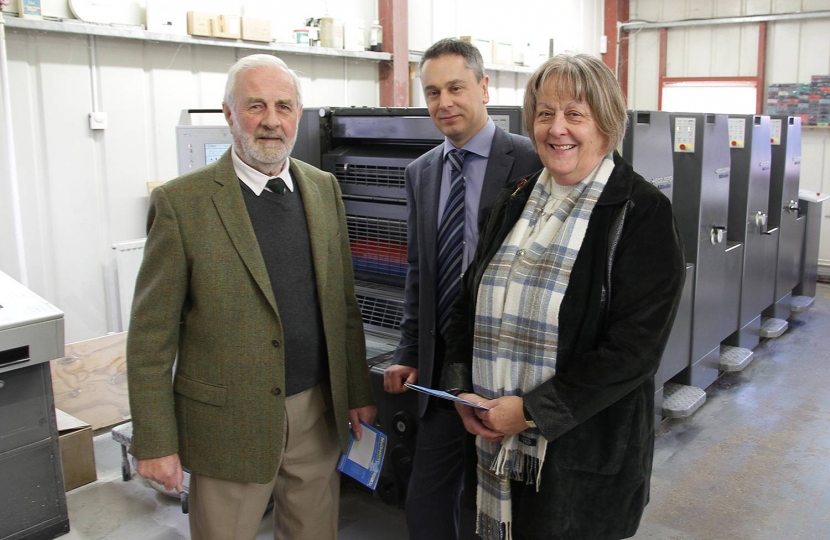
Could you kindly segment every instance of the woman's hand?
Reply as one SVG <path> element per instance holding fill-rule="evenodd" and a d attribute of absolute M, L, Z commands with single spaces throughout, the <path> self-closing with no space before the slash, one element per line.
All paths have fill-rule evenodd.
<path fill-rule="evenodd" d="M 478 420 L 480 420 L 484 427 L 490 430 L 501 433 L 507 437 L 528 429 L 524 414 L 523 405 L 523 398 L 516 396 L 504 396 L 494 400 L 486 401 L 481 403 L 490 410 L 476 409 L 471 408 Z"/>
<path fill-rule="evenodd" d="M 472 407 L 455 401 L 455 406 L 463 422 L 465 427 L 469 433 L 480 436 L 490 442 L 498 442 L 503 438 L 504 434 L 489 428 L 483 424 L 474 411 L 479 410 Z M 475 403 L 486 403 L 485 399 L 475 394 L 469 393 L 458 394 L 459 398 Z"/>

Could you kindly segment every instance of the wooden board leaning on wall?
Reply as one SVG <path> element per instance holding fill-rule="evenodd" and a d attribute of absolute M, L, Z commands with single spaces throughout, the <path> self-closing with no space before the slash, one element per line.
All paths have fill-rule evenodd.
<path fill-rule="evenodd" d="M 90 424 L 94 430 L 114 426 L 130 419 L 126 370 L 126 332 L 122 332 L 66 345 L 64 357 L 51 362 L 53 388 L 56 407 Z"/>

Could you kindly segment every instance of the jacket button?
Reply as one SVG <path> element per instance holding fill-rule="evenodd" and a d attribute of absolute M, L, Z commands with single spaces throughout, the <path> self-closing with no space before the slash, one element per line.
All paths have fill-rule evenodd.
<path fill-rule="evenodd" d="M 276 348 L 278 348 L 282 345 L 281 344 L 280 340 L 276 339 L 272 341 L 272 345 Z"/>
<path fill-rule="evenodd" d="M 275 396 L 279 396 L 281 393 L 281 389 L 278 387 L 274 387 L 271 391 L 271 393 Z"/>

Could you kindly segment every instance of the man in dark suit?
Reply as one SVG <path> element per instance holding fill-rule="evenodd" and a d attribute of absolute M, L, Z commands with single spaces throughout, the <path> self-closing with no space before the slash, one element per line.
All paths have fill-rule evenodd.
<path fill-rule="evenodd" d="M 405 391 L 404 383 L 416 383 L 436 388 L 442 372 L 444 344 L 442 332 L 461 274 L 473 257 L 478 239 L 479 225 L 487 216 L 501 187 L 510 179 L 537 171 L 542 165 L 528 138 L 510 134 L 495 126 L 487 111 L 489 78 L 484 72 L 482 57 L 474 45 L 452 38 L 438 41 L 424 53 L 420 64 L 421 80 L 430 115 L 435 125 L 445 136 L 445 142 L 407 166 L 405 177 L 408 209 L 408 266 L 401 342 L 395 353 L 394 364 L 383 374 L 386 392 L 397 393 Z M 419 393 L 419 423 L 413 469 L 406 499 L 407 526 L 412 540 L 454 540 L 459 537 L 459 500 L 463 482 L 465 428 L 453 408 L 440 406 L 433 399 Z M 458 246 L 447 246 L 449 236 L 443 223 L 453 219 L 454 200 L 462 201 L 456 212 L 463 212 L 458 221 L 463 231 Z M 471 520 L 464 519 L 461 536 L 469 537 L 475 527 Z M 453 266 L 444 253 L 460 249 L 459 265 Z M 459 189 L 452 188 L 456 181 L 461 181 Z"/>
<path fill-rule="evenodd" d="M 152 196 L 144 258 L 137 281 L 127 347 L 128 377 L 133 428 L 131 452 L 138 460 L 137 472 L 172 489 L 182 489 L 183 467 L 190 469 L 190 524 L 192 539 L 254 539 L 270 496 L 274 495 L 274 539 L 336 539 L 339 495 L 338 457 L 348 444 L 349 422 L 358 438 L 361 432 L 359 419 L 372 424 L 375 412 L 366 361 L 361 314 L 356 300 L 344 209 L 335 177 L 290 157 L 302 108 L 299 78 L 280 59 L 269 55 L 253 55 L 239 60 L 229 71 L 223 109 L 234 139 L 233 146 L 216 162 L 156 188 Z"/>

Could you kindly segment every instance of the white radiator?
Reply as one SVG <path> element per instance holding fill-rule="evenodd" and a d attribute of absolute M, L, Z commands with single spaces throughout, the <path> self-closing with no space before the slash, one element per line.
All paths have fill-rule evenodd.
<path fill-rule="evenodd" d="M 143 257 L 146 238 L 127 242 L 117 243 L 112 246 L 116 253 L 116 263 L 118 278 L 118 287 L 121 315 L 121 331 L 128 331 L 131 308 L 138 273 Z"/>

